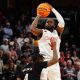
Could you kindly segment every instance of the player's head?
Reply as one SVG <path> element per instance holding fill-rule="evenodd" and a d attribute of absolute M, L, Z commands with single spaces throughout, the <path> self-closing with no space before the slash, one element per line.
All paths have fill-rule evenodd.
<path fill-rule="evenodd" d="M 49 17 L 46 21 L 45 26 L 45 28 L 49 30 L 53 30 L 55 27 L 55 23 L 54 19 L 50 18 Z"/>

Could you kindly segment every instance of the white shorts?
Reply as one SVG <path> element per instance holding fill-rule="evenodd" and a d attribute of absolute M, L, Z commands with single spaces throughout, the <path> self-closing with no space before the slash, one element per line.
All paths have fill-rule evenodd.
<path fill-rule="evenodd" d="M 44 79 L 44 77 L 43 75 L 43 79 L 39 79 L 41 80 L 61 80 L 61 76 L 59 63 L 57 63 L 51 66 L 46 68 L 47 69 L 43 71 L 44 73 L 41 72 L 41 74 L 44 74 L 46 78 Z"/>
<path fill-rule="evenodd" d="M 44 68 L 41 73 L 40 78 L 40 80 L 47 80 L 48 78 L 47 79 L 48 75 L 47 77 L 48 73 L 48 72 L 46 68 Z"/>

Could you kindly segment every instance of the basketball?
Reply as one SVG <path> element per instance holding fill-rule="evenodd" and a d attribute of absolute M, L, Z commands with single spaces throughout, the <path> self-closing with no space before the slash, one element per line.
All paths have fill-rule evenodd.
<path fill-rule="evenodd" d="M 42 17 L 46 17 L 50 14 L 51 10 L 48 4 L 44 3 L 42 3 L 38 5 L 37 10 L 37 14 L 40 14 L 41 16 Z"/>

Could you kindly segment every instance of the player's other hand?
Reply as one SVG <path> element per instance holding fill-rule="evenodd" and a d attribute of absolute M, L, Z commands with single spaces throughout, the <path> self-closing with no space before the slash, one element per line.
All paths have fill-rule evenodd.
<path fill-rule="evenodd" d="M 54 39 L 52 37 L 50 40 L 49 46 L 50 44 L 51 50 L 52 50 L 56 49 L 56 41 L 52 40 Z"/>
<path fill-rule="evenodd" d="M 37 14 L 37 17 L 41 18 L 41 15 L 39 14 Z"/>

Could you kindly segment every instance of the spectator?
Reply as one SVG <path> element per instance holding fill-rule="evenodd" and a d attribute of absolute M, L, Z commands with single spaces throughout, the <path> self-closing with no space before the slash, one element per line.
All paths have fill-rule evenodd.
<path fill-rule="evenodd" d="M 77 55 L 77 51 L 75 50 L 74 49 L 73 54 L 71 58 L 74 62 L 79 59 Z"/>
<path fill-rule="evenodd" d="M 7 22 L 5 27 L 3 28 L 4 36 L 3 35 L 4 39 L 6 38 L 10 39 L 13 35 L 13 31 L 10 25 L 10 22 Z"/>
<path fill-rule="evenodd" d="M 3 50 L 5 54 L 9 49 L 9 45 L 7 44 L 9 44 L 9 40 L 8 39 L 4 39 L 3 42 L 4 43 L 0 46 Z"/>
<path fill-rule="evenodd" d="M 16 42 L 14 42 L 14 49 L 16 52 L 18 56 L 22 55 L 22 52 L 20 48 L 18 43 Z"/>
<path fill-rule="evenodd" d="M 21 48 L 22 53 L 26 52 L 28 47 L 29 47 L 29 43 L 27 42 L 25 42 Z"/>
<path fill-rule="evenodd" d="M 18 39 L 17 37 L 17 42 L 19 45 L 21 50 L 22 45 L 23 47 L 24 41 L 24 37 L 23 33 L 20 33 Z"/>
<path fill-rule="evenodd" d="M 9 51 L 7 52 L 8 58 L 10 58 L 14 60 L 15 61 L 16 61 L 18 57 L 17 58 L 17 54 L 16 51 L 15 51 L 13 46 L 9 46 Z"/>
<path fill-rule="evenodd" d="M 3 66 L 3 75 L 5 79 L 6 80 L 16 80 L 17 79 L 16 70 L 16 65 L 15 65 L 13 60 L 12 59 L 8 59 L 7 62 L 7 64 Z"/>
<path fill-rule="evenodd" d="M 71 60 L 67 60 L 67 64 L 66 68 L 63 69 L 63 77 L 64 79 L 62 80 L 75 80 L 76 76 L 76 74 L 75 70 L 72 66 L 72 61 Z"/>
<path fill-rule="evenodd" d="M 23 55 L 27 55 L 26 56 L 31 54 L 32 52 L 32 48 L 31 50 L 30 46 L 26 46 L 25 53 L 24 51 Z"/>
<path fill-rule="evenodd" d="M 65 60 L 66 61 L 70 59 L 72 60 L 73 63 L 73 60 L 71 58 L 71 54 L 70 51 L 67 51 L 65 55 L 64 61 Z"/>

